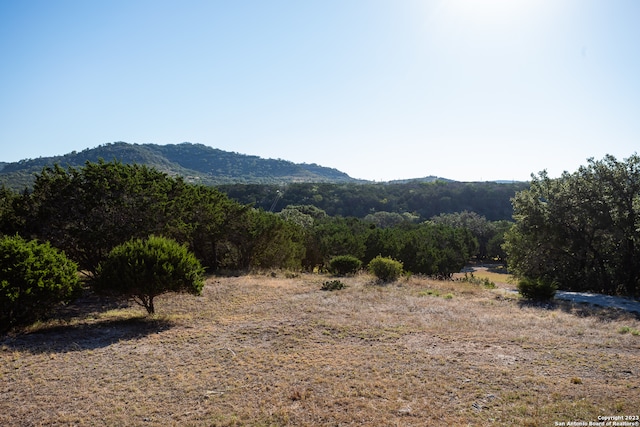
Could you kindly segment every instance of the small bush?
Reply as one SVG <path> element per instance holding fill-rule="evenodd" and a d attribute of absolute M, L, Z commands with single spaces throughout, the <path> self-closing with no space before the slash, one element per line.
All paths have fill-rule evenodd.
<path fill-rule="evenodd" d="M 418 295 L 418 296 L 422 297 L 425 296 L 431 296 L 438 297 L 440 296 L 440 292 L 437 290 L 427 289 L 427 290 L 419 292 Z"/>
<path fill-rule="evenodd" d="M 485 278 L 483 281 L 482 285 L 486 288 L 489 289 L 494 289 L 496 288 L 496 284 L 488 279 L 489 278 Z"/>
<path fill-rule="evenodd" d="M 464 282 L 465 282 L 477 285 L 481 285 L 488 289 L 495 289 L 496 287 L 495 283 L 490 280 L 487 278 L 477 278 L 472 271 L 470 274 L 469 274 L 465 272 L 464 278 L 460 279 Z"/>
<path fill-rule="evenodd" d="M 618 329 L 618 332 L 621 334 L 631 333 L 632 335 L 636 336 L 640 335 L 640 331 L 627 326 L 623 326 Z"/>
<path fill-rule="evenodd" d="M 5 331 L 14 326 L 32 323 L 47 315 L 57 305 L 70 302 L 81 292 L 81 285 L 77 274 L 78 270 L 77 264 L 67 258 L 64 253 L 52 247 L 48 243 L 40 244 L 34 240 L 27 241 L 18 236 L 0 238 L 0 331 Z"/>
<path fill-rule="evenodd" d="M 523 297 L 531 300 L 544 301 L 553 299 L 557 290 L 557 284 L 539 278 L 535 279 L 527 278 L 522 278 L 518 284 L 518 290 Z"/>
<path fill-rule="evenodd" d="M 371 260 L 368 266 L 369 271 L 381 281 L 384 282 L 390 282 L 394 281 L 401 276 L 403 269 L 403 263 L 387 257 L 378 256 Z"/>
<path fill-rule="evenodd" d="M 151 236 L 147 239 L 133 239 L 114 248 L 103 263 L 98 267 L 98 276 L 95 284 L 96 290 L 129 298 L 141 305 L 151 314 L 155 313 L 154 302 L 154 297 L 169 292 L 184 292 L 198 295 L 202 291 L 204 270 L 196 257 L 183 246 L 171 239 L 160 237 Z"/>
<path fill-rule="evenodd" d="M 340 255 L 342 256 L 337 256 L 331 259 L 329 265 L 330 271 L 334 274 L 343 276 L 350 274 L 354 274 L 362 267 L 362 262 L 357 258 L 353 256 L 349 255 Z"/>
<path fill-rule="evenodd" d="M 330 291 L 339 290 L 343 289 L 346 285 L 342 282 L 338 280 L 333 280 L 331 281 L 325 281 L 322 286 L 320 290 L 326 291 Z"/>

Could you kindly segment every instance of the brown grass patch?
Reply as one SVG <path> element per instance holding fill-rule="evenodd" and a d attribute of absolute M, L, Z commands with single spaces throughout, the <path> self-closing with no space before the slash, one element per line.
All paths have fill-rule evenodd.
<path fill-rule="evenodd" d="M 515 289 L 517 286 L 516 280 L 512 275 L 507 272 L 506 266 L 499 264 L 492 265 L 491 263 L 487 265 L 478 265 L 468 268 L 466 273 L 458 273 L 454 274 L 454 278 L 458 280 L 464 279 L 465 277 L 469 279 L 473 278 L 480 281 L 486 279 L 494 283 L 498 288 Z"/>
<path fill-rule="evenodd" d="M 619 332 L 621 328 L 640 329 L 640 321 L 630 314 L 607 310 L 585 310 L 568 304 L 545 307 L 520 305 L 517 297 L 465 283 L 414 278 L 385 286 L 375 286 L 367 275 L 341 279 L 348 287 L 333 293 L 319 290 L 327 276 L 307 275 L 289 279 L 255 276 L 209 279 L 202 296 L 170 295 L 157 301 L 159 316 L 148 318 L 136 307 L 89 313 L 52 324 L 41 324 L 25 333 L 0 340 L 0 425 L 24 426 L 41 425 L 339 426 L 510 425 L 548 426 L 567 421 L 597 421 L 598 415 L 637 415 L 640 404 L 640 336 Z"/>

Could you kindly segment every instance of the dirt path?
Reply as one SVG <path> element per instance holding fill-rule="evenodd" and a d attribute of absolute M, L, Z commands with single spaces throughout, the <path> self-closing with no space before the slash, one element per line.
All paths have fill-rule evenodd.
<path fill-rule="evenodd" d="M 576 303 L 588 304 L 601 307 L 606 307 L 620 309 L 640 314 L 640 301 L 629 298 L 582 292 L 562 291 L 558 290 L 555 297 L 558 300 L 570 301 Z M 510 282 L 510 276 L 506 274 L 494 273 L 491 268 L 484 266 L 475 266 L 469 269 L 469 270 L 479 277 L 487 277 L 495 283 L 498 288 L 508 291 L 517 292 L 515 284 Z"/>
<path fill-rule="evenodd" d="M 640 313 L 640 301 L 635 300 L 628 298 L 605 295 L 579 292 L 557 291 L 555 298 L 561 300 L 565 300 L 580 303 L 590 304 L 595 306 L 615 308 L 637 313 Z"/>

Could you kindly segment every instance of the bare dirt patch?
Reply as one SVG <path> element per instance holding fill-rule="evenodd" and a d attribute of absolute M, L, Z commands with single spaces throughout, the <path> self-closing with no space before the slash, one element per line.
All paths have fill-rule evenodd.
<path fill-rule="evenodd" d="M 136 306 L 81 314 L 62 323 L 40 325 L 26 333 L 4 337 L 0 342 L 0 425 L 24 426 L 43 425 L 337 426 L 512 425 L 546 426 L 568 421 L 596 421 L 599 415 L 637 414 L 640 407 L 640 336 L 625 332 L 640 330 L 640 322 L 633 314 L 603 309 L 586 312 L 576 305 L 538 307 L 521 304 L 518 297 L 467 283 L 414 278 L 379 287 L 366 275 L 342 279 L 348 287 L 333 293 L 319 290 L 327 276 L 305 275 L 291 279 L 257 276 L 209 279 L 202 296 L 170 295 L 157 301 L 158 317 L 148 318 Z"/>
<path fill-rule="evenodd" d="M 591 307 L 612 308 L 618 310 L 632 312 L 640 316 L 640 300 L 630 298 L 606 295 L 584 292 L 575 292 L 559 290 L 555 296 L 555 303 L 562 305 L 564 301 L 591 306 Z M 464 272 L 455 274 L 454 278 L 458 280 L 473 278 L 481 280 L 486 279 L 490 281 L 498 288 L 508 292 L 517 292 L 517 286 L 514 277 L 507 273 L 506 267 L 499 265 L 476 265 L 465 268 Z"/>

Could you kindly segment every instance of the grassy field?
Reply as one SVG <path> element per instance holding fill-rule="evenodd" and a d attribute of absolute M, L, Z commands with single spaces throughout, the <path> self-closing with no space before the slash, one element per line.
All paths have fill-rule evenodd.
<path fill-rule="evenodd" d="M 369 275 L 341 279 L 348 287 L 331 293 L 320 289 L 327 276 L 305 275 L 289 278 L 278 275 L 210 278 L 201 296 L 169 295 L 156 302 L 159 315 L 148 319 L 139 307 L 101 308 L 98 300 L 72 307 L 64 321 L 39 324 L 24 332 L 0 339 L 0 426 L 74 425 L 83 426 L 366 426 L 487 425 L 552 426 L 570 422 L 596 422 L 599 416 L 640 416 L 640 321 L 631 314 L 563 303 L 547 306 L 526 305 L 513 293 L 457 281 L 434 281 L 415 277 L 384 286 L 374 285 Z"/>

